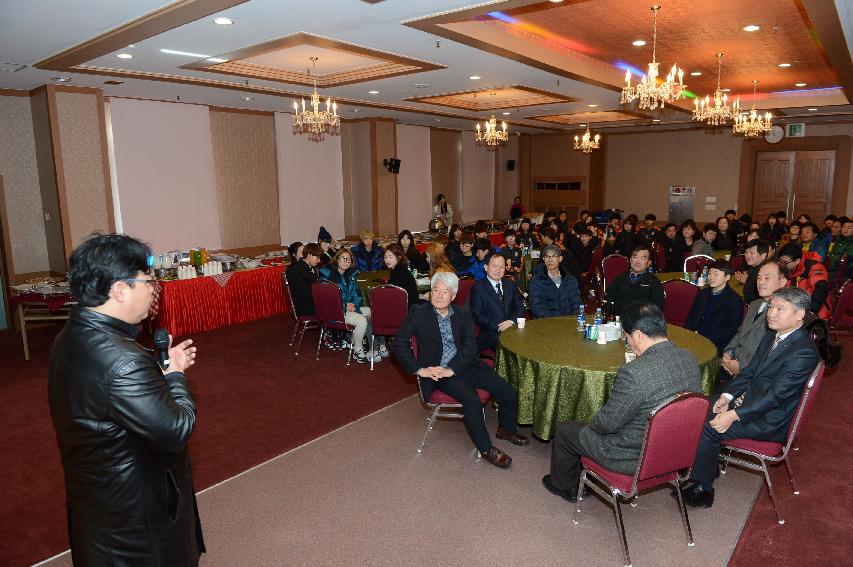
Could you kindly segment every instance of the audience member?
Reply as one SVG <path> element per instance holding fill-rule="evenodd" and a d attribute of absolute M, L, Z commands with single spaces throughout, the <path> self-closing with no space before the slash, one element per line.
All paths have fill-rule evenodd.
<path fill-rule="evenodd" d="M 667 271 L 680 272 L 684 271 L 684 261 L 688 256 L 692 255 L 692 248 L 696 241 L 696 236 L 698 232 L 698 227 L 693 219 L 687 219 L 681 225 L 680 230 L 667 264 Z"/>
<path fill-rule="evenodd" d="M 713 419 L 705 424 L 691 475 L 692 485 L 682 492 L 684 501 L 688 506 L 710 508 L 714 500 L 714 482 L 719 473 L 718 464 L 722 440 L 743 438 L 784 443 L 792 420 L 809 376 L 821 359 L 814 341 L 801 327 L 810 302 L 807 292 L 794 288 L 781 288 L 771 296 L 767 317 L 767 325 L 773 332 L 765 336 L 752 360 L 723 390 L 722 394 L 712 408 Z M 736 407 L 732 402 L 743 395 L 742 405 Z"/>
<path fill-rule="evenodd" d="M 334 256 L 338 248 L 337 242 L 327 230 L 324 226 L 321 226 L 318 232 L 317 243 L 320 245 L 322 252 L 320 256 L 320 266 L 324 266 L 328 264 Z"/>
<path fill-rule="evenodd" d="M 571 229 L 568 219 L 568 214 L 565 210 L 561 210 L 558 214 L 557 219 L 557 229 L 559 233 L 563 234 L 570 233 Z"/>
<path fill-rule="evenodd" d="M 689 330 L 694 331 L 707 338 L 717 346 L 718 356 L 722 356 L 724 348 L 736 333 L 743 318 L 744 302 L 728 284 L 733 272 L 729 262 L 721 259 L 710 265 L 708 275 L 708 286 L 700 291 L 694 301 L 687 320 L 686 326 Z"/>
<path fill-rule="evenodd" d="M 660 234 L 659 229 L 655 226 L 656 218 L 655 214 L 646 214 L 644 220 L 644 224 L 643 228 L 639 230 L 639 236 L 643 239 L 650 242 L 658 239 Z"/>
<path fill-rule="evenodd" d="M 667 326 L 662 310 L 655 305 L 647 303 L 635 303 L 623 312 L 621 321 L 629 346 L 637 355 L 636 359 L 619 368 L 607 401 L 588 424 L 572 421 L 561 423 L 557 428 L 552 447 L 550 473 L 541 480 L 548 491 L 571 502 L 576 502 L 581 468 L 581 456 L 588 456 L 607 469 L 631 476 L 635 472 L 643 443 L 648 418 L 652 410 L 680 392 L 701 392 L 701 372 L 696 358 L 689 351 L 677 347 L 667 339 Z"/>
<path fill-rule="evenodd" d="M 400 232 L 397 239 L 397 243 L 403 250 L 408 260 L 408 268 L 416 270 L 421 273 L 425 273 L 429 271 L 429 267 L 425 255 L 418 250 L 415 241 L 414 237 L 410 231 L 406 229 Z"/>
<path fill-rule="evenodd" d="M 474 224 L 474 229 L 475 241 L 479 239 L 488 239 L 489 226 L 487 222 L 483 220 L 479 220 Z"/>
<path fill-rule="evenodd" d="M 660 282 L 656 276 L 648 271 L 651 262 L 649 245 L 641 242 L 630 254 L 630 268 L 628 272 L 618 275 L 607 288 L 605 299 L 613 304 L 615 313 L 621 316 L 632 303 L 639 302 L 649 302 L 663 310 L 665 294 Z"/>
<path fill-rule="evenodd" d="M 693 244 L 691 251 L 692 255 L 706 255 L 714 258 L 714 252 L 713 243 L 717 236 L 718 232 L 717 225 L 712 223 L 708 223 L 703 228 L 702 237 L 696 240 Z"/>
<path fill-rule="evenodd" d="M 803 226 L 807 224 L 812 222 L 810 215 L 806 213 L 802 213 L 797 219 L 797 223 L 798 221 L 802 227 Z"/>
<path fill-rule="evenodd" d="M 622 230 L 616 235 L 613 247 L 613 251 L 626 257 L 630 256 L 634 248 L 643 241 L 636 231 L 638 219 L 636 215 L 632 214 L 627 216 L 622 226 Z"/>
<path fill-rule="evenodd" d="M 832 228 L 834 223 L 838 222 L 838 217 L 833 214 L 828 214 L 824 219 L 824 227 L 820 230 L 820 234 L 823 235 L 828 236 L 832 234 Z"/>
<path fill-rule="evenodd" d="M 456 256 L 450 259 L 457 273 L 462 274 L 469 272 L 473 263 L 476 259 L 473 248 L 475 240 L 474 235 L 470 233 L 464 233 L 459 241 L 460 251 Z"/>
<path fill-rule="evenodd" d="M 683 251 L 679 254 L 677 252 L 679 232 L 676 224 L 670 222 L 666 224 L 658 239 L 658 246 L 663 247 L 665 259 L 665 264 L 661 270 L 659 266 L 659 271 L 672 272 L 679 272 L 683 270 L 683 262 L 684 258 Z"/>
<path fill-rule="evenodd" d="M 451 259 L 460 253 L 460 240 L 463 234 L 461 225 L 457 224 L 453 224 L 450 229 L 449 234 L 449 239 L 444 251 L 447 256 Z"/>
<path fill-rule="evenodd" d="M 498 334 L 515 324 L 516 319 L 525 316 L 525 306 L 515 282 L 504 278 L 506 263 L 505 257 L 499 253 L 490 254 L 485 270 L 487 276 L 480 280 L 471 288 L 470 297 L 470 309 L 475 322 L 479 327 L 479 334 L 477 340 L 479 350 L 491 349 L 497 350 Z"/>
<path fill-rule="evenodd" d="M 521 247 L 516 242 L 516 233 L 511 229 L 504 230 L 504 246 L 499 248 L 498 251 L 505 256 L 507 263 L 507 271 L 513 273 L 519 273 L 523 267 L 523 256 Z"/>
<path fill-rule="evenodd" d="M 539 246 L 538 237 L 532 228 L 532 222 L 527 218 L 523 218 L 520 224 L 517 234 L 517 241 L 520 246 L 532 249 Z"/>
<path fill-rule="evenodd" d="M 839 221 L 841 228 L 840 234 L 833 243 L 832 248 L 828 255 L 829 270 L 831 275 L 835 276 L 841 259 L 845 256 L 850 257 L 853 252 L 853 219 L 846 217 L 842 217 Z M 853 263 L 848 262 L 846 272 L 842 277 L 849 278 L 853 275 Z"/>
<path fill-rule="evenodd" d="M 593 256 L 596 246 L 593 240 L 593 236 L 589 229 L 584 228 L 578 232 L 578 237 L 573 242 L 570 252 L 578 264 L 578 268 L 581 274 L 587 273 L 590 270 Z"/>
<path fill-rule="evenodd" d="M 800 240 L 801 225 L 797 222 L 794 222 L 787 227 L 788 229 L 786 233 L 780 238 L 778 245 L 780 248 L 785 245 L 791 243 L 796 243 L 798 246 L 801 245 Z"/>
<path fill-rule="evenodd" d="M 437 272 L 446 272 L 455 273 L 456 269 L 455 268 L 444 252 L 444 247 L 434 241 L 428 245 L 425 253 L 429 266 L 429 276 L 431 277 Z"/>
<path fill-rule="evenodd" d="M 842 219 L 848 218 L 846 216 L 838 219 L 834 221 L 830 229 L 829 233 L 824 233 L 823 237 L 827 242 L 831 244 L 835 242 L 841 235 L 842 227 L 843 223 Z"/>
<path fill-rule="evenodd" d="M 509 212 L 509 218 L 514 220 L 515 219 L 522 218 L 526 212 L 526 208 L 522 204 L 520 196 L 516 196 L 514 200 Z"/>
<path fill-rule="evenodd" d="M 304 243 L 297 241 L 292 243 L 288 247 L 288 254 L 292 264 L 296 262 L 302 258 Z"/>
<path fill-rule="evenodd" d="M 824 262 L 828 253 L 828 244 L 819 234 L 817 224 L 810 222 L 801 226 L 800 239 L 801 245 L 803 252 L 810 252 L 819 256 L 821 262 Z"/>
<path fill-rule="evenodd" d="M 811 296 L 810 310 L 822 319 L 828 319 L 831 313 L 827 270 L 820 260 L 817 254 L 813 252 L 803 252 L 799 245 L 795 243 L 789 243 L 782 247 L 778 253 L 779 260 L 785 267 L 788 273 L 790 285 L 801 289 Z"/>
<path fill-rule="evenodd" d="M 586 210 L 582 210 L 579 215 L 579 220 L 573 225 L 573 230 L 576 235 L 579 235 L 581 231 L 587 227 L 587 219 L 591 216 L 590 211 Z"/>
<path fill-rule="evenodd" d="M 612 247 L 615 242 L 616 237 L 622 230 L 622 220 L 620 215 L 615 212 L 611 214 L 608 225 L 606 227 L 604 234 L 604 238 Z"/>
<path fill-rule="evenodd" d="M 297 316 L 314 315 L 315 311 L 311 289 L 312 284 L 317 281 L 319 276 L 317 267 L 320 263 L 323 252 L 320 244 L 306 244 L 304 248 L 304 257 L 296 262 L 291 264 L 286 273 L 289 288 Z"/>
<path fill-rule="evenodd" d="M 787 275 L 784 267 L 778 260 L 767 260 L 759 266 L 757 280 L 758 298 L 750 303 L 748 310 L 737 332 L 725 347 L 721 361 L 722 368 L 728 373 L 729 377 L 737 375 L 741 369 L 748 366 L 768 330 L 766 324 L 767 312 L 770 297 L 778 290 L 787 286 Z"/>
<path fill-rule="evenodd" d="M 408 258 L 403 252 L 403 248 L 398 244 L 391 244 L 385 249 L 384 260 L 386 266 L 390 271 L 388 284 L 394 285 L 405 290 L 408 297 L 408 305 L 411 306 L 420 302 L 417 286 L 414 276 L 409 270 Z"/>
<path fill-rule="evenodd" d="M 785 232 L 784 225 L 780 223 L 775 213 L 768 214 L 767 221 L 761 226 L 762 238 L 767 241 L 772 245 L 778 244 Z"/>
<path fill-rule="evenodd" d="M 762 263 L 767 259 L 770 248 L 767 242 L 759 239 L 753 239 L 747 241 L 744 252 L 744 256 L 748 269 L 743 271 L 739 271 L 734 274 L 735 279 L 744 284 L 743 293 L 743 299 L 748 304 L 758 299 L 757 278 L 759 269 Z"/>
<path fill-rule="evenodd" d="M 542 262 L 535 267 L 527 288 L 531 311 L 535 318 L 541 318 L 559 316 L 565 316 L 577 313 L 578 307 L 583 303 L 576 278 L 561 265 L 562 254 L 558 247 L 551 245 L 542 248 Z"/>
<path fill-rule="evenodd" d="M 470 276 L 478 281 L 486 278 L 486 264 L 492 252 L 492 242 L 487 238 L 478 238 L 474 245 L 474 254 L 473 259 L 470 264 L 468 270 L 458 275 L 461 276 Z"/>
<path fill-rule="evenodd" d="M 733 250 L 737 241 L 737 234 L 727 217 L 723 216 L 716 219 L 717 234 L 712 243 L 715 250 Z"/>
<path fill-rule="evenodd" d="M 436 204 L 433 211 L 433 217 L 442 219 L 448 227 L 451 225 L 453 216 L 453 207 L 448 203 L 444 194 L 438 194 L 436 197 Z"/>
<path fill-rule="evenodd" d="M 513 387 L 479 359 L 474 334 L 474 323 L 469 310 L 451 304 L 458 291 L 458 279 L 455 274 L 441 272 L 432 276 L 430 303 L 411 307 L 410 313 L 397 332 L 392 349 L 407 374 L 417 374 L 425 400 L 429 399 L 435 387 L 462 403 L 466 427 L 477 449 L 490 463 L 502 468 L 510 465 L 512 458 L 492 444 L 485 422 L 482 405 L 475 388 L 481 388 L 489 392 L 498 405 L 498 427 L 495 436 L 517 445 L 528 445 L 528 439 L 517 432 L 517 394 Z M 417 357 L 412 350 L 412 338 L 417 340 Z"/>
<path fill-rule="evenodd" d="M 381 270 L 383 266 L 384 249 L 374 242 L 375 235 L 373 231 L 369 229 L 363 229 L 359 235 L 361 242 L 352 247 L 351 251 L 355 264 L 354 268 L 360 272 Z"/>

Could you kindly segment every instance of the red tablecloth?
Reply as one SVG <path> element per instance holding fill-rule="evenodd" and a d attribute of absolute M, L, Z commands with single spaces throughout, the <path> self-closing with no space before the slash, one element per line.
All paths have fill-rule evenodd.
<path fill-rule="evenodd" d="M 73 297 L 69 294 L 56 294 L 46 295 L 35 293 L 24 293 L 20 294 L 14 294 L 10 296 L 10 307 L 13 311 L 19 303 L 44 303 L 51 312 L 56 312 L 66 303 L 75 301 Z"/>
<path fill-rule="evenodd" d="M 416 245 L 416 249 L 421 252 L 425 252 L 430 243 L 428 242 L 424 242 L 426 243 L 420 243 Z"/>
<path fill-rule="evenodd" d="M 174 337 L 210 330 L 229 325 L 268 317 L 288 311 L 283 292 L 282 281 L 283 265 L 235 272 L 223 287 L 214 277 L 202 277 L 193 279 L 162 282 L 162 289 L 159 300 L 159 310 L 155 320 L 155 326 L 167 328 Z"/>

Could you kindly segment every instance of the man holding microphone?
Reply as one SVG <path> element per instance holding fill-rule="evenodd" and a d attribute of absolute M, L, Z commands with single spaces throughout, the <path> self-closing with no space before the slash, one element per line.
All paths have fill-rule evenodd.
<path fill-rule="evenodd" d="M 196 349 L 190 339 L 172 347 L 170 336 L 166 369 L 158 366 L 156 355 L 136 342 L 140 322 L 145 319 L 160 287 L 148 274 L 149 246 L 128 236 L 113 234 L 92 236 L 74 250 L 69 261 L 69 280 L 71 291 L 78 303 L 51 348 L 49 371 L 49 403 L 65 476 L 69 537 L 74 565 L 90 566 L 111 565 L 197 565 L 204 546 L 195 499 L 187 445 L 195 424 L 195 405 L 184 372 L 195 363 Z"/>

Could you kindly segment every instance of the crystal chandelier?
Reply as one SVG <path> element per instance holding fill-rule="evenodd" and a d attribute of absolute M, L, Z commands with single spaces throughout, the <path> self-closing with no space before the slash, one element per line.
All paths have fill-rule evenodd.
<path fill-rule="evenodd" d="M 600 148 L 600 134 L 596 134 L 593 139 L 589 127 L 589 121 L 587 116 L 587 125 L 586 130 L 582 137 L 575 135 L 574 143 L 573 147 L 575 150 L 579 150 L 586 154 L 590 154 L 594 150 Z"/>
<path fill-rule="evenodd" d="M 657 4 L 651 7 L 654 14 L 653 41 L 653 55 L 652 62 L 648 64 L 648 72 L 634 88 L 631 84 L 631 73 L 628 69 L 625 78 L 626 84 L 621 93 L 620 104 L 627 104 L 639 98 L 639 108 L 654 110 L 659 106 L 663 108 L 667 102 L 671 102 L 682 98 L 685 88 L 683 81 L 683 71 L 674 64 L 665 81 L 658 84 L 658 70 L 659 64 L 656 60 L 656 26 L 657 12 L 661 9 Z M 676 83 L 676 74 L 679 79 Z"/>
<path fill-rule="evenodd" d="M 326 108 L 322 112 L 320 108 L 321 102 L 317 91 L 316 68 L 317 57 L 310 57 L 314 67 L 313 77 L 314 86 L 309 109 L 306 110 L 305 98 L 301 99 L 301 112 L 295 100 L 293 103 L 294 113 L 292 125 L 295 133 L 302 134 L 308 133 L 310 140 L 321 141 L 326 133 L 336 134 L 340 125 L 340 117 L 336 114 L 337 104 L 329 96 L 325 104 Z"/>
<path fill-rule="evenodd" d="M 483 128 L 482 132 L 480 123 L 476 123 L 476 129 L 475 140 L 480 146 L 485 145 L 487 150 L 494 151 L 499 146 L 508 140 L 507 123 L 502 121 L 502 129 L 498 130 L 495 116 L 493 114 L 488 121 L 483 123 Z"/>
<path fill-rule="evenodd" d="M 720 84 L 723 53 L 718 53 L 718 76 L 717 87 L 713 96 L 713 104 L 712 106 L 710 96 L 706 96 L 704 100 L 700 102 L 698 98 L 694 100 L 695 110 L 694 108 L 692 119 L 698 121 L 705 121 L 708 125 L 715 126 L 724 125 L 729 119 L 737 117 L 740 111 L 739 100 L 734 101 L 730 108 L 727 103 L 727 95 L 721 91 Z"/>
<path fill-rule="evenodd" d="M 771 122 L 772 116 L 770 111 L 761 116 L 756 109 L 755 100 L 758 81 L 754 79 L 753 104 L 749 113 L 739 113 L 735 118 L 733 129 L 733 134 L 742 135 L 747 138 L 756 138 L 771 130 L 772 126 Z"/>

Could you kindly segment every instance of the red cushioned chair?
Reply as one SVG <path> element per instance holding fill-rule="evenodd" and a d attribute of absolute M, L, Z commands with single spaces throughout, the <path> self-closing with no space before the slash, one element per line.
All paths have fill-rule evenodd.
<path fill-rule="evenodd" d="M 335 283 L 324 281 L 320 281 L 313 284 L 311 289 L 315 307 L 316 316 L 321 322 L 321 329 L 316 352 L 316 359 L 318 360 L 325 333 L 329 329 L 346 331 L 352 333 L 354 326 L 345 324 L 341 291 Z M 350 346 L 347 358 L 347 365 L 350 365 L 354 346 L 350 337 Z"/>
<path fill-rule="evenodd" d="M 422 401 L 431 411 L 430 415 L 427 421 L 427 426 L 417 450 L 418 454 L 423 451 L 427 438 L 434 426 L 437 419 L 440 418 L 463 419 L 463 415 L 461 411 L 463 407 L 455 398 L 439 390 L 438 388 L 434 389 L 429 398 L 425 398 L 422 386 L 422 379 L 418 375 L 417 380 Z M 491 398 L 491 394 L 487 391 L 477 387 L 476 392 L 483 406 Z M 414 355 L 417 359 L 417 340 L 413 337 L 411 341 L 411 347 Z M 484 420 L 485 418 L 485 409 L 483 409 Z"/>
<path fill-rule="evenodd" d="M 666 322 L 677 326 L 684 327 L 688 318 L 695 299 L 699 292 L 699 288 L 692 284 L 683 280 L 673 279 L 661 283 L 665 293 L 664 312 Z"/>
<path fill-rule="evenodd" d="M 372 331 L 371 336 L 371 360 L 370 367 L 373 371 L 376 352 L 375 343 L 375 336 L 394 336 L 402 323 L 408 315 L 408 295 L 405 290 L 397 286 L 387 284 L 371 289 L 369 295 L 370 299 Z"/>
<path fill-rule="evenodd" d="M 849 261 L 849 256 L 846 254 L 840 258 L 836 267 L 834 278 L 830 282 L 830 289 L 834 290 L 838 289 L 846 282 L 845 275 Z"/>
<path fill-rule="evenodd" d="M 616 277 L 628 271 L 630 267 L 629 259 L 619 254 L 612 254 L 602 259 L 601 269 L 602 277 L 601 300 L 605 296 L 607 287 L 613 282 Z"/>
<path fill-rule="evenodd" d="M 581 275 L 581 293 L 582 299 L 587 299 L 591 293 L 600 293 L 600 268 L 601 262 L 604 256 L 605 248 L 598 246 L 593 252 L 592 258 L 588 270 Z"/>
<path fill-rule="evenodd" d="M 785 523 L 776 499 L 775 494 L 768 470 L 768 464 L 774 464 L 781 461 L 785 464 L 795 495 L 799 495 L 800 491 L 795 481 L 788 455 L 799 434 L 802 425 L 812 406 L 823 379 L 825 366 L 822 360 L 811 374 L 804 389 L 797 411 L 790 425 L 785 443 L 755 440 L 746 438 L 727 440 L 722 441 L 721 459 L 722 463 L 721 473 L 725 475 L 727 466 L 730 463 L 763 473 L 779 524 Z M 735 453 L 746 456 L 758 461 L 758 463 L 734 456 Z"/>
<path fill-rule="evenodd" d="M 467 303 L 471 288 L 476 284 L 476 280 L 468 276 L 459 278 L 457 293 L 452 302 L 455 305 L 462 307 L 468 307 Z"/>
<path fill-rule="evenodd" d="M 584 485 L 588 487 L 613 505 L 616 523 L 626 566 L 631 564 L 619 500 L 633 498 L 641 491 L 667 483 L 674 484 L 678 497 L 678 504 L 689 547 L 694 546 L 691 529 L 681 493 L 681 483 L 689 478 L 710 403 L 707 398 L 701 394 L 686 392 L 678 394 L 655 408 L 649 416 L 637 468 L 633 475 L 610 471 L 588 457 L 582 457 L 583 470 L 579 481 L 577 505 L 573 522 L 579 524 Z"/>
<path fill-rule="evenodd" d="M 713 257 L 705 255 L 698 254 L 696 255 L 688 256 L 684 262 L 684 272 L 702 272 L 706 266 L 709 266 L 714 263 L 715 259 Z"/>
<path fill-rule="evenodd" d="M 664 272 L 666 267 L 666 248 L 660 241 L 654 241 L 651 246 L 652 250 L 652 259 L 655 272 Z"/>
<path fill-rule="evenodd" d="M 294 354 L 298 355 L 299 350 L 306 330 L 316 328 L 320 328 L 322 324 L 321 320 L 315 315 L 307 315 L 297 316 L 295 307 L 286 273 L 283 271 L 282 275 L 284 290 L 286 294 L 290 308 L 290 310 L 295 322 L 295 326 L 291 338 L 289 346 L 293 347 L 298 332 L 299 337 Z"/>
<path fill-rule="evenodd" d="M 853 285 L 849 279 L 842 286 L 839 292 L 832 311 L 829 322 L 829 331 L 837 335 L 840 332 L 848 332 L 853 326 Z"/>
<path fill-rule="evenodd" d="M 731 266 L 734 271 L 744 271 L 750 269 L 746 262 L 744 255 L 737 255 L 730 258 L 730 262 Z"/>

